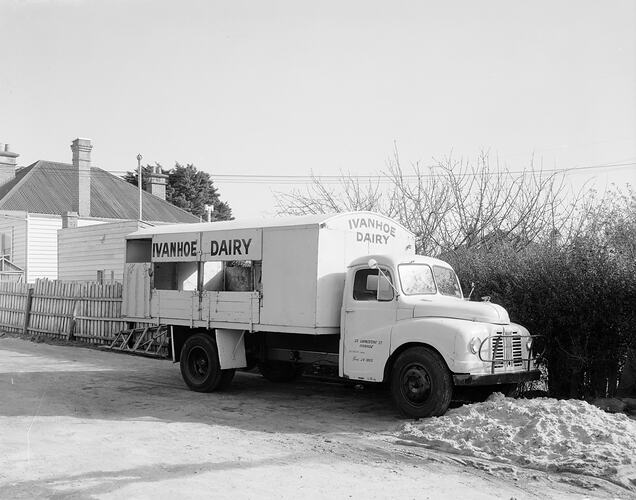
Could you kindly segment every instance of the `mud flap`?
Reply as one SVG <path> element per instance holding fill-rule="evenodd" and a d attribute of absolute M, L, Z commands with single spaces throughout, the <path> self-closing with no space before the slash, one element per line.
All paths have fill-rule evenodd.
<path fill-rule="evenodd" d="M 247 366 L 246 359 L 244 337 L 245 331 L 238 330 L 222 329 L 215 329 L 217 347 L 219 355 L 220 369 L 243 368 Z"/>

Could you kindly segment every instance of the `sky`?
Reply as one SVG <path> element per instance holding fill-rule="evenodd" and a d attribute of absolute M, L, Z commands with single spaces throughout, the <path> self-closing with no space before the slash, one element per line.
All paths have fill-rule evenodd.
<path fill-rule="evenodd" d="M 190 0 L 0 0 L 0 141 L 19 154 L 20 166 L 42 159 L 71 162 L 70 142 L 77 137 L 91 138 L 93 164 L 119 175 L 136 168 L 139 152 L 144 162 L 171 167 L 175 162 L 190 163 L 211 174 L 223 200 L 229 203 L 238 219 L 275 214 L 274 192 L 303 189 L 308 175 L 373 174 L 383 171 L 396 143 L 403 163 L 429 165 L 448 155 L 473 161 L 483 149 L 512 171 L 527 168 L 532 157 L 546 169 L 568 169 L 566 180 L 573 186 L 636 183 L 636 1 L 558 0 L 525 2 L 505 0 L 408 1 Z M 252 176 L 296 176 L 284 183 L 274 177 L 255 180 Z"/>

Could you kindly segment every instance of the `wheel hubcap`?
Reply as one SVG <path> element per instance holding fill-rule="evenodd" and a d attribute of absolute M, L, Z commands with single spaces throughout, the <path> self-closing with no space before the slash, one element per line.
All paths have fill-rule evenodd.
<path fill-rule="evenodd" d="M 204 349 L 198 347 L 194 347 L 190 352 L 188 359 L 188 365 L 193 378 L 197 380 L 201 380 L 207 376 L 209 369 L 209 360 L 207 354 Z"/>
<path fill-rule="evenodd" d="M 410 402 L 413 404 L 422 404 L 430 397 L 431 387 L 431 382 L 430 377 L 426 369 L 422 365 L 414 364 L 404 368 L 401 387 L 403 396 Z"/>

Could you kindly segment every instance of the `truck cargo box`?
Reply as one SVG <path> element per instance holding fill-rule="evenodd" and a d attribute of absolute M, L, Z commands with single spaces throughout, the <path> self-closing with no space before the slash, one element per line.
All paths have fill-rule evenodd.
<path fill-rule="evenodd" d="M 250 331 L 264 331 L 321 334 L 338 333 L 345 273 L 350 262 L 360 256 L 379 253 L 414 254 L 414 237 L 408 230 L 389 218 L 370 212 L 355 212 L 332 215 L 317 215 L 256 221 L 233 221 L 159 226 L 140 230 L 127 236 L 126 267 L 124 282 L 124 314 L 128 320 L 187 325 L 194 327 L 243 329 Z"/>

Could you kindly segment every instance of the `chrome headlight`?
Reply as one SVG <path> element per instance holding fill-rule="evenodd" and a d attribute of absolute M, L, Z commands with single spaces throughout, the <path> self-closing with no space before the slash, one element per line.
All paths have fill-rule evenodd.
<path fill-rule="evenodd" d="M 481 341 L 479 337 L 473 337 L 469 343 L 469 348 L 470 352 L 474 354 L 478 354 L 481 345 Z"/>

